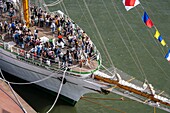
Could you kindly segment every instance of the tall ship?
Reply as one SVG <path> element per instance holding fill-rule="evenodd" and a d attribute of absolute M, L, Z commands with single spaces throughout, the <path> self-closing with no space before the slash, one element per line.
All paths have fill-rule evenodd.
<path fill-rule="evenodd" d="M 98 90 L 100 91 L 100 87 L 96 87 L 83 80 L 89 77 L 100 68 L 101 60 L 100 54 L 97 50 L 95 46 L 85 32 L 70 19 L 60 11 L 58 11 L 58 15 L 49 15 L 49 25 L 44 24 L 41 23 L 40 18 L 43 20 L 42 16 L 40 17 L 38 13 L 35 18 L 39 18 L 38 23 L 34 22 L 35 26 L 30 24 L 29 19 L 28 12 L 24 12 L 23 18 L 26 20 L 24 24 L 23 23 L 18 22 L 18 24 L 13 23 L 19 19 L 20 12 L 15 11 L 11 17 L 7 17 L 4 19 L 10 19 L 3 21 L 8 24 L 11 23 L 11 28 L 7 31 L 1 35 L 1 45 L 0 43 L 1 51 L 1 55 L 0 66 L 2 70 L 18 77 L 22 79 L 30 82 L 35 81 L 42 79 L 47 79 L 43 81 L 36 83 L 38 85 L 53 92 L 57 92 L 61 83 L 63 76 L 64 78 L 63 86 L 60 94 L 65 97 L 66 101 L 67 101 L 73 105 L 80 99 L 80 97 L 86 93 L 93 91 Z M 28 5 L 28 1 L 22 1 L 23 9 L 28 11 Z M 56 22 L 60 22 L 61 26 L 57 26 Z M 41 10 L 43 9 L 32 7 L 36 10 Z M 14 10 L 14 6 L 12 6 L 9 10 Z M 4 14 L 3 17 L 8 16 L 8 14 Z M 12 24 L 16 27 L 13 29 Z M 24 25 L 22 25 L 19 27 L 19 23 Z M 17 1 L 16 4 L 10 4 L 13 5 L 17 5 Z M 32 31 L 35 34 L 31 34 Z M 29 28 L 26 26 L 30 26 Z M 65 28 L 62 27 L 65 26 Z"/>
<path fill-rule="evenodd" d="M 99 52 L 94 44 L 91 39 L 82 28 L 77 25 L 70 17 L 59 10 L 54 13 L 48 12 L 47 6 L 42 0 L 44 7 L 37 7 L 36 5 L 32 5 L 29 0 L 4 1 L 0 0 L 2 4 L 6 6 L 4 11 L 2 11 L 0 20 L 1 28 L 4 28 L 0 32 L 0 68 L 4 71 L 10 73 L 10 74 L 28 82 L 26 83 L 22 83 L 8 82 L 14 84 L 27 84 L 31 83 L 35 84 L 52 92 L 59 94 L 61 98 L 72 105 L 75 105 L 84 94 L 89 93 L 101 93 L 106 94 L 110 93 L 115 93 L 139 102 L 162 109 L 163 110 L 170 112 L 170 101 L 168 96 L 161 96 L 161 92 L 155 90 L 151 84 L 146 80 L 145 82 L 141 82 L 137 80 L 132 81 L 132 77 L 114 67 L 114 73 L 108 70 L 104 72 L 99 68 L 105 68 L 102 64 L 102 58 Z"/>

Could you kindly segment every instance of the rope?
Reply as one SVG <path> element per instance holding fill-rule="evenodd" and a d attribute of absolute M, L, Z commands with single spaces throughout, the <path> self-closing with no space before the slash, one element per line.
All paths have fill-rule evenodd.
<path fill-rule="evenodd" d="M 163 56 L 166 54 L 163 49 L 163 47 L 162 49 L 160 45 L 159 47 L 159 42 L 155 40 L 154 41 L 155 43 L 159 48 Z M 149 29 L 147 29 L 147 30 L 152 38 L 153 38 L 153 35 Z M 136 9 L 137 13 L 138 13 L 139 17 L 142 17 L 142 14 L 141 16 L 138 10 L 139 9 Z M 154 24 L 155 31 L 157 29 L 155 25 Z M 140 5 L 143 9 L 144 10 L 145 10 L 142 5 Z M 145 25 L 144 21 L 143 24 Z M 153 21 L 153 20 L 152 19 L 152 21 Z"/>
<path fill-rule="evenodd" d="M 62 4 L 59 4 L 62 11 L 64 11 L 63 6 L 62 8 Z"/>
<path fill-rule="evenodd" d="M 19 104 L 20 108 L 22 109 L 24 113 L 28 113 L 27 112 L 24 108 L 17 96 L 15 92 L 11 86 L 9 82 L 7 82 L 8 86 L 9 86 L 11 91 Z M 1 70 L 0 68 L 0 72 L 3 79 L 6 80 Z"/>
<path fill-rule="evenodd" d="M 42 3 L 43 5 L 41 5 L 45 7 L 43 8 L 46 8 L 45 9 L 49 14 L 50 11 L 48 7 L 46 6 L 45 6 L 44 5 L 45 3 L 45 2 L 46 1 L 42 0 Z"/>
<path fill-rule="evenodd" d="M 115 76 L 116 73 L 113 74 L 112 72 L 108 70 L 105 66 L 101 64 L 101 66 L 113 76 Z M 116 72 L 116 68 L 114 68 L 114 72 Z"/>
<path fill-rule="evenodd" d="M 93 34 L 95 39 L 96 39 L 96 42 L 100 45 L 101 45 L 101 44 L 98 39 L 95 33 L 94 34 L 94 30 L 92 30 L 92 27 L 88 20 L 86 16 L 84 16 L 86 21 L 87 22 L 89 27 L 91 30 Z M 81 6 L 79 1 L 77 0 L 77 2 L 82 13 L 83 12 L 82 16 L 83 15 L 85 15 L 85 10 L 84 12 Z M 105 53 L 104 49 L 101 47 L 102 46 L 99 46 L 103 53 Z M 109 61 L 109 59 L 107 55 L 108 54 L 103 54 L 105 55 L 107 60 Z"/>
<path fill-rule="evenodd" d="M 48 7 L 51 6 L 49 7 L 57 5 L 64 0 L 58 0 L 54 2 L 49 4 L 44 4 L 44 7 Z"/>
<path fill-rule="evenodd" d="M 162 68 L 156 60 L 149 51 L 144 44 L 145 43 L 141 43 L 143 47 L 151 57 L 158 66 L 163 72 L 167 78 L 170 78 L 167 74 L 167 73 L 164 72 Z M 141 39 L 135 32 L 129 23 L 125 18 L 123 14 L 122 15 L 122 16 L 127 24 L 128 24 L 129 27 L 135 35 L 139 41 L 140 42 L 142 42 Z M 118 9 L 120 10 L 119 7 Z M 115 2 L 114 3 L 115 5 Z"/>
<path fill-rule="evenodd" d="M 154 107 L 154 113 L 156 113 L 156 107 Z"/>
<path fill-rule="evenodd" d="M 39 80 L 25 83 L 20 83 L 14 82 L 10 82 L 6 80 L 2 79 L 3 81 L 14 85 L 26 85 L 38 83 L 46 80 L 54 76 L 55 74 L 56 76 L 56 73 L 52 73 L 51 75 Z M 2 72 L 1 73 L 2 75 Z M 1 79 L 1 78 L 0 77 L 0 79 Z"/>
<path fill-rule="evenodd" d="M 124 100 L 123 96 L 122 98 L 104 98 L 92 97 L 88 97 L 85 96 L 81 97 L 81 99 L 86 98 L 90 99 L 103 100 L 113 100 L 124 101 Z"/>
<path fill-rule="evenodd" d="M 63 84 L 64 78 L 65 78 L 65 74 L 67 70 L 67 68 L 66 68 L 63 74 L 62 80 L 59 88 L 57 96 L 52 106 L 51 107 L 46 113 L 48 113 L 52 110 L 56 103 L 59 97 Z"/>
<path fill-rule="evenodd" d="M 105 52 L 106 50 L 106 54 L 107 54 L 110 61 L 113 66 L 115 67 L 109 54 L 104 42 L 98 28 L 91 13 L 89 9 L 85 0 L 83 0 L 83 1 L 88 12 L 90 16 L 96 30 L 103 45 Z"/>
<path fill-rule="evenodd" d="M 95 102 L 87 99 L 81 98 L 84 100 L 89 102 L 103 107 L 107 109 L 116 111 L 122 113 L 127 113 L 123 111 L 115 108 L 109 107 L 111 106 L 106 106 L 102 104 Z"/>
<path fill-rule="evenodd" d="M 67 10 L 65 5 L 63 0 L 62 2 L 61 2 L 63 6 L 67 16 L 69 17 L 69 15 L 68 10 Z"/>
<path fill-rule="evenodd" d="M 144 48 L 151 57 L 162 71 L 165 75 L 167 78 L 170 78 L 166 72 L 165 74 L 165 72 L 156 60 L 149 51 L 143 43 L 140 44 L 142 44 Z M 132 28 L 129 24 L 128 22 L 127 22 L 130 28 L 131 28 L 135 35 L 138 39 L 141 43 L 142 42 L 141 39 L 142 38 L 139 38 Z M 124 16 L 123 15 L 123 17 L 124 17 Z M 127 21 L 127 20 L 126 19 L 126 21 Z M 167 80 L 168 80 L 169 79 L 167 79 Z"/>
<path fill-rule="evenodd" d="M 122 41 L 127 49 L 130 55 L 135 63 L 135 64 L 139 70 L 142 76 L 144 76 L 144 80 L 145 79 L 147 78 L 142 66 L 139 60 L 134 48 L 132 44 L 131 43 L 129 36 L 124 26 L 122 21 L 121 20 L 119 13 L 118 15 L 118 10 L 116 9 L 116 5 L 113 5 L 114 6 L 114 10 L 115 9 L 119 19 L 120 20 L 124 30 L 127 36 L 128 40 L 129 41 L 134 53 L 137 60 L 137 63 L 133 55 L 127 45 L 124 39 L 116 25 L 112 17 L 111 16 L 111 15 L 108 11 L 110 18 L 111 18 L 113 23 L 115 26 L 115 27 L 117 30 L 122 40 Z M 107 10 L 108 12 L 107 6 L 106 8 L 106 4 L 105 7 Z M 123 17 L 125 16 L 121 13 Z M 104 1 L 103 3 L 105 4 Z M 115 4 L 115 2 L 113 3 Z M 132 28 L 131 30 L 133 30 Z M 112 3 L 112 0 L 111 1 Z"/>

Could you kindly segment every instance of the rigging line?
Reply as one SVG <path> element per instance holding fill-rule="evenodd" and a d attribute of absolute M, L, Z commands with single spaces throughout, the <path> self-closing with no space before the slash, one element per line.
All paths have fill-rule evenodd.
<path fill-rule="evenodd" d="M 57 1 L 56 1 L 52 3 L 48 4 L 44 4 L 45 7 L 49 7 L 57 5 L 64 0 L 59 0 Z"/>
<path fill-rule="evenodd" d="M 41 3 L 40 5 L 41 1 L 42 0 L 38 0 L 38 6 L 41 7 Z"/>
<path fill-rule="evenodd" d="M 141 43 L 144 48 L 151 57 L 159 67 L 164 73 L 168 79 L 169 78 L 170 78 L 167 74 L 168 73 L 165 73 L 161 67 L 155 59 L 151 54 L 144 44 L 142 43 Z M 135 33 L 133 29 L 129 23 L 126 19 L 124 19 L 130 28 L 132 30 L 139 41 L 140 42 L 142 42 L 138 35 Z M 124 15 L 123 18 L 125 18 Z M 118 9 L 119 9 L 119 8 L 118 7 Z"/>
<path fill-rule="evenodd" d="M 99 45 L 101 44 L 98 39 L 96 35 L 92 29 L 92 27 L 88 20 L 86 16 L 85 17 L 85 19 L 88 24 L 88 25 L 90 28 L 94 36 L 94 37 Z M 81 11 L 82 12 L 84 13 L 84 16 L 85 14 L 81 6 L 79 1 L 77 0 L 78 3 Z M 100 46 L 99 46 L 103 53 L 105 53 L 104 49 Z M 107 55 L 105 54 L 104 54 L 106 57 L 107 61 L 109 61 L 109 59 Z"/>
<path fill-rule="evenodd" d="M 92 29 L 92 27 L 88 20 L 86 16 L 84 16 L 86 21 L 87 21 L 88 25 L 90 28 L 98 44 L 100 45 L 100 43 L 96 35 Z M 81 11 L 82 12 L 85 14 L 81 6 L 80 7 L 80 2 L 77 0 L 78 3 Z M 103 53 L 105 53 L 104 49 L 100 46 L 99 46 Z M 109 59 L 107 55 L 108 54 L 104 54 L 106 57 L 107 58 Z M 112 62 L 107 61 L 110 63 Z"/>
<path fill-rule="evenodd" d="M 91 18 L 96 29 L 100 39 L 103 45 L 104 49 L 106 52 L 110 61 L 113 67 L 114 66 L 115 67 L 111 58 L 106 47 L 101 35 L 97 26 L 91 13 L 89 9 L 85 0 L 83 0 L 84 3 L 89 14 Z"/>
<path fill-rule="evenodd" d="M 116 74 L 116 73 L 113 74 L 113 73 L 107 69 L 104 65 L 101 64 L 101 66 L 113 76 L 115 76 L 114 74 Z M 115 69 L 117 68 L 113 68 Z M 114 73 L 115 71 L 114 69 Z"/>
<path fill-rule="evenodd" d="M 77 20 L 78 23 L 81 22 L 82 18 L 85 17 L 84 12 L 83 13 L 78 21 Z"/>
<path fill-rule="evenodd" d="M 166 76 L 166 77 L 170 78 L 166 72 L 164 71 L 160 65 L 152 55 L 143 43 L 142 44 L 144 47 L 146 51 L 147 49 L 147 51 L 151 57 L 153 60 L 154 58 L 154 60 L 159 67 L 164 73 Z M 139 11 L 136 9 L 139 15 L 140 15 Z M 138 39 L 142 42 L 139 38 Z M 143 7 L 143 6 L 142 5 L 142 7 Z M 150 32 L 150 34 L 151 34 L 151 33 Z"/>
<path fill-rule="evenodd" d="M 49 13 L 50 11 L 48 7 L 44 5 L 45 3 L 46 4 L 44 0 L 42 0 L 43 4 L 43 5 L 46 11 Z"/>
<path fill-rule="evenodd" d="M 49 5 L 54 4 L 59 1 L 61 0 L 57 0 L 55 1 L 44 5 L 48 6 L 46 5 Z"/>
<path fill-rule="evenodd" d="M 62 11 L 64 11 L 64 10 L 61 4 L 59 4 Z"/>
<path fill-rule="evenodd" d="M 62 11 L 64 11 L 64 9 L 62 5 L 63 4 L 59 4 Z"/>
<path fill-rule="evenodd" d="M 64 11 L 63 6 L 60 4 L 59 4 L 62 11 Z M 58 12 L 56 11 L 52 11 L 51 13 L 50 9 L 49 11 L 51 14 L 54 13 Z M 64 0 L 60 1 L 62 2 Z M 47 7 L 48 7 L 48 6 L 47 5 Z"/>
<path fill-rule="evenodd" d="M 141 3 L 140 2 L 140 6 L 141 6 L 144 11 L 145 9 Z M 153 13 L 151 9 L 150 10 L 150 6 L 148 9 L 152 12 L 150 13 Z M 154 25 L 155 30 L 157 30 L 157 27 Z M 159 45 L 158 41 L 157 43 L 155 39 L 156 44 Z M 163 48 L 159 47 L 161 48 L 163 52 L 164 53 L 164 52 Z M 168 44 L 166 44 L 166 47 L 168 47 Z M 154 17 L 153 16 L 153 18 L 154 18 Z M 168 49 L 167 48 L 167 50 L 168 50 Z M 164 54 L 163 54 L 163 55 L 164 55 Z"/>
<path fill-rule="evenodd" d="M 107 106 L 103 104 L 93 101 L 92 101 L 88 99 L 82 98 L 84 100 L 91 103 L 101 106 L 107 109 L 116 111 L 122 113 L 127 113 L 123 111 L 115 108 L 113 108 L 109 106 Z"/>
<path fill-rule="evenodd" d="M 67 70 L 67 66 L 63 74 L 61 83 L 58 91 L 57 96 L 52 106 L 51 107 L 46 113 L 49 113 L 53 108 L 57 102 L 58 99 L 62 88 L 65 77 L 65 74 Z"/>
<path fill-rule="evenodd" d="M 69 18 L 70 17 L 67 9 L 64 3 L 64 0 L 61 2 L 66 12 L 66 14 Z"/>
<path fill-rule="evenodd" d="M 56 73 L 52 73 L 52 74 L 48 76 L 38 80 L 30 82 L 22 83 L 10 82 L 6 80 L 2 79 L 3 81 L 14 85 L 28 85 L 38 83 L 46 80 L 54 76 Z M 2 75 L 2 72 L 1 73 Z M 1 78 L 0 77 L 0 79 L 1 79 Z"/>
<path fill-rule="evenodd" d="M 125 97 L 117 98 L 106 98 L 94 97 L 82 96 L 81 99 L 84 98 L 90 99 L 103 100 L 111 100 L 124 101 L 128 101 L 123 98 Z"/>
<path fill-rule="evenodd" d="M 123 37 L 117 27 L 110 13 L 109 12 L 107 7 L 106 6 L 106 5 L 103 0 L 101 1 L 103 2 L 105 9 L 106 9 L 108 13 L 110 18 L 112 21 L 120 36 L 122 40 L 122 41 L 127 49 L 130 55 L 135 63 L 135 64 L 139 70 L 142 75 L 145 74 L 139 60 L 133 47 L 133 45 L 132 45 L 128 34 L 124 27 L 123 22 L 121 20 L 117 10 L 114 4 L 114 7 L 115 9 L 120 21 L 121 21 L 121 23 L 127 36 L 131 46 L 135 54 L 136 58 L 138 62 L 138 63 L 136 61 L 131 52 L 123 38 Z M 139 63 L 139 65 L 137 64 Z"/>
<path fill-rule="evenodd" d="M 146 7 L 150 10 L 150 11 L 153 15 L 155 13 L 152 11 L 150 7 Z M 147 4 L 148 1 L 146 1 L 142 0 L 143 3 L 144 1 L 146 5 L 145 6 L 147 5 L 148 6 L 148 2 Z M 144 9 L 143 5 L 141 4 L 141 0 L 140 3 L 143 9 Z M 160 10 L 160 6 L 161 6 L 159 2 L 159 5 L 157 7 L 159 7 Z M 157 14 L 161 16 L 160 12 L 159 14 L 158 12 Z M 155 4 L 153 5 L 155 6 Z M 153 7 L 155 8 L 157 8 L 155 7 Z"/>
<path fill-rule="evenodd" d="M 170 78 L 167 74 L 167 73 L 164 72 L 164 71 L 159 64 L 152 55 L 143 43 L 141 43 L 144 48 L 154 61 L 159 67 L 168 79 L 169 78 Z M 127 20 L 125 19 L 126 22 L 130 28 L 132 30 L 139 41 L 140 42 L 142 42 L 138 35 L 137 35 Z M 119 8 L 118 7 L 118 9 L 119 9 Z M 124 19 L 124 16 L 123 17 Z"/>
<path fill-rule="evenodd" d="M 128 49 L 128 52 L 129 52 L 133 60 L 135 62 L 136 65 L 142 75 L 142 71 L 145 74 L 141 65 L 141 64 L 138 58 L 136 53 L 132 44 L 130 40 L 130 39 L 128 34 L 127 31 L 125 30 L 125 28 L 118 13 L 117 9 L 115 8 L 115 5 L 114 8 L 115 8 L 116 12 L 117 13 L 120 21 L 121 21 L 121 23 L 128 38 L 128 40 L 130 42 L 130 44 L 135 54 L 136 58 L 138 62 L 138 64 L 130 51 L 127 45 L 126 44 L 125 41 L 123 41 L 123 38 L 122 39 L 123 42 L 124 42 L 124 43 L 127 49 Z M 113 23 L 114 23 L 114 25 L 116 24 L 114 22 L 111 16 L 111 14 L 109 13 L 108 8 L 106 7 L 106 5 L 103 0 L 102 1 Z M 139 65 L 138 65 L 139 62 Z M 117 29 L 118 30 L 118 29 Z M 118 31 L 119 32 L 119 31 Z M 122 36 L 121 36 L 122 37 Z M 140 69 L 141 68 L 141 69 Z"/>
<path fill-rule="evenodd" d="M 162 47 L 158 45 L 160 44 L 155 40 L 154 41 L 155 43 L 159 48 L 164 57 L 165 53 Z M 154 37 L 150 30 L 148 28 L 147 30 L 152 38 Z M 142 17 L 139 12 L 137 8 L 135 8 L 138 13 L 139 16 Z M 143 8 L 143 6 L 141 4 L 140 6 Z M 156 30 L 156 26 L 154 24 L 155 28 Z M 146 26 L 144 23 L 144 22 L 142 23 Z M 145 10 L 145 9 L 144 8 L 144 10 Z"/>
<path fill-rule="evenodd" d="M 152 15 L 154 14 L 151 9 L 152 8 L 148 7 L 146 8 L 150 10 L 149 11 L 153 14 Z M 147 6 L 148 6 L 148 5 L 147 1 L 142 0 L 143 3 L 144 1 Z M 141 2 L 140 0 L 140 4 L 143 4 Z M 144 10 L 143 6 L 142 7 Z"/>
<path fill-rule="evenodd" d="M 17 96 L 15 92 L 11 86 L 9 82 L 7 82 L 8 85 L 11 91 L 14 96 L 20 107 L 24 113 L 28 113 L 27 112 L 24 108 Z M 6 80 L 1 70 L 0 68 L 1 77 L 2 75 L 3 80 Z"/>
<path fill-rule="evenodd" d="M 118 10 L 117 11 L 118 7 L 116 9 L 116 5 L 114 5 L 114 7 L 118 16 L 120 21 L 127 36 L 129 42 L 131 46 L 137 60 L 137 63 L 136 61 L 128 47 L 125 43 L 127 42 L 124 41 L 124 43 L 125 45 L 128 50 L 128 51 L 130 54 L 132 58 L 135 63 L 135 64 L 139 70 L 142 76 L 144 76 L 144 80 L 145 79 L 147 78 L 142 66 L 138 57 L 136 53 L 132 43 L 131 42 L 128 34 L 122 21 L 121 20 L 120 15 L 119 17 Z M 110 17 L 112 20 L 114 22 L 106 6 L 105 4 L 105 6 L 106 8 L 110 16 Z M 125 16 L 121 13 L 119 13 L 122 15 L 123 18 Z M 124 40 L 123 38 L 122 36 L 122 40 Z M 111 1 L 112 3 L 112 0 Z M 125 18 L 124 19 L 125 21 Z"/>
<path fill-rule="evenodd" d="M 34 0 L 35 4 L 35 6 L 38 6 L 39 0 L 37 1 L 38 0 Z"/>

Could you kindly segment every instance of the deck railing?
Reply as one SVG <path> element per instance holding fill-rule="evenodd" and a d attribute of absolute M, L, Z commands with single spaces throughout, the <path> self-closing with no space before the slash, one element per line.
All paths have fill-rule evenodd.
<path fill-rule="evenodd" d="M 54 68 L 54 69 L 56 68 L 60 69 L 64 67 L 63 64 L 63 62 L 59 60 L 55 59 L 43 58 L 42 56 L 38 56 L 28 52 L 28 51 L 23 50 L 23 49 L 12 46 L 5 42 L 3 42 L 4 39 L 2 35 L 0 35 L 0 47 L 11 52 L 16 55 L 18 59 L 23 60 L 27 62 L 30 62 L 37 65 L 45 67 Z M 98 63 L 98 65 L 95 70 L 91 71 L 92 72 L 98 69 L 99 69 L 100 66 L 102 61 L 99 51 L 97 50 L 95 45 L 92 42 L 92 46 L 94 50 L 93 54 L 94 54 L 93 58 L 96 58 L 96 59 Z M 74 22 L 73 20 L 72 20 L 66 15 L 60 11 L 60 13 L 62 13 L 64 18 L 67 19 L 71 20 L 71 22 Z M 81 29 L 75 22 L 75 24 L 76 29 L 78 26 Z M 55 14 L 56 14 L 60 15 L 59 14 L 58 10 Z M 79 72 L 74 71 L 74 72 L 79 73 Z M 68 66 L 68 64 L 65 65 Z M 95 59 L 91 59 L 93 60 Z"/>
<path fill-rule="evenodd" d="M 34 53 L 29 53 L 29 52 L 17 47 L 14 47 L 14 45 L 10 45 L 6 42 L 2 42 L 4 41 L 1 39 L 0 40 L 0 47 L 9 52 L 10 52 L 17 56 L 15 57 L 19 60 L 22 60 L 28 63 L 29 63 L 39 66 L 47 68 L 53 70 L 64 69 L 66 67 L 71 66 L 74 64 L 70 64 L 67 62 L 63 62 L 58 58 L 54 57 L 54 59 L 47 58 L 40 56 L 32 54 Z M 101 63 L 100 54 L 96 49 L 96 53 L 95 51 L 93 58 L 92 56 L 93 59 L 91 59 L 92 61 L 95 60 L 98 62 L 98 66 L 92 71 L 86 72 L 79 72 L 74 70 L 70 70 L 70 71 L 75 73 L 78 74 L 78 73 L 85 74 L 92 73 L 94 71 L 98 70 L 100 66 Z M 78 62 L 77 65 L 79 65 Z"/>

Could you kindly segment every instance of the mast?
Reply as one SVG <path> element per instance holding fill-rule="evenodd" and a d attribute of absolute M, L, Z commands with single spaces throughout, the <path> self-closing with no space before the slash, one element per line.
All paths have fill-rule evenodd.
<path fill-rule="evenodd" d="M 22 0 L 23 5 L 22 3 L 23 6 L 23 10 L 25 22 L 26 22 L 26 26 L 29 27 L 29 22 L 30 24 L 29 19 L 29 0 Z"/>

